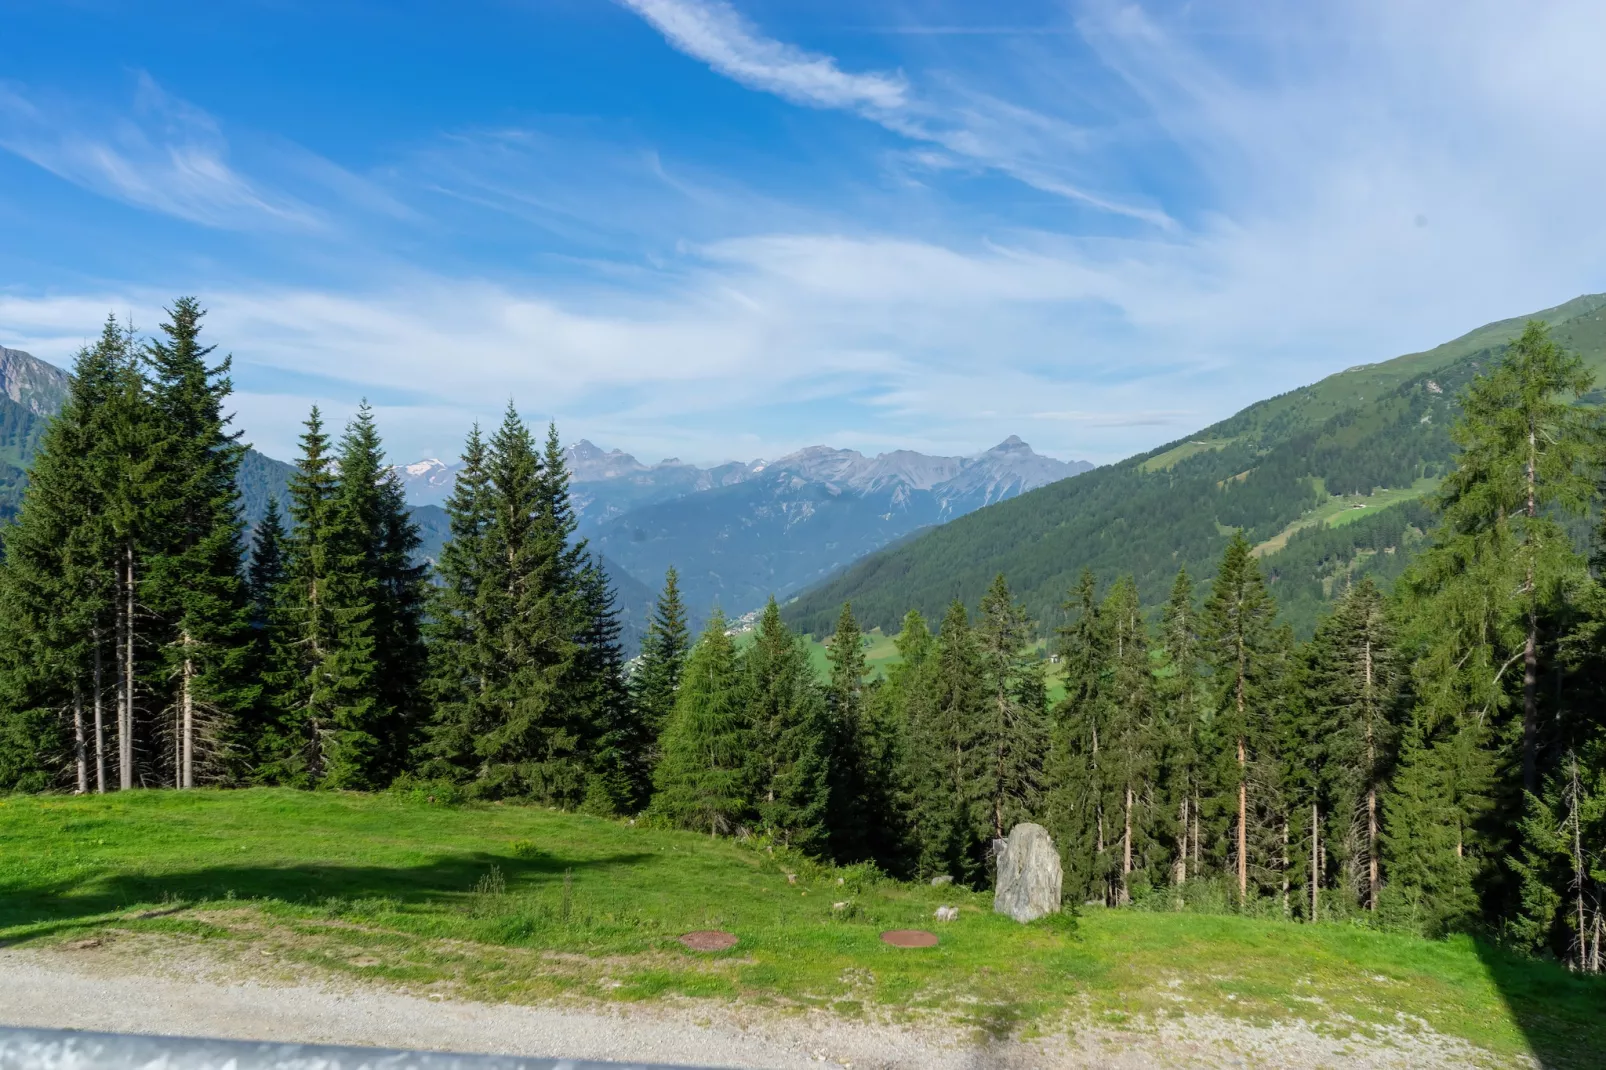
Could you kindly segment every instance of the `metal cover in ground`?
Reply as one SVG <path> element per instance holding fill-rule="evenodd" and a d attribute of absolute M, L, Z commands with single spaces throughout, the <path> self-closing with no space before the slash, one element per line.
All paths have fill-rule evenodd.
<path fill-rule="evenodd" d="M 716 930 L 688 932 L 679 938 L 679 942 L 689 949 L 697 951 L 717 951 L 729 949 L 737 944 L 738 938 L 732 933 Z"/>
<path fill-rule="evenodd" d="M 881 938 L 883 942 L 896 947 L 930 947 L 935 946 L 939 943 L 937 935 L 931 932 L 922 930 L 894 930 L 881 933 Z"/>

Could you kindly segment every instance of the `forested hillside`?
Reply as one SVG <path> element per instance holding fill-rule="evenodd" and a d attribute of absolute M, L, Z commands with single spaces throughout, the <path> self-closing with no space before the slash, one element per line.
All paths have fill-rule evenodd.
<path fill-rule="evenodd" d="M 1255 405 L 1184 440 L 983 509 L 858 562 L 787 606 L 787 620 L 811 634 L 826 634 L 842 602 L 849 601 L 865 624 L 892 632 L 911 607 L 935 619 L 956 598 L 972 605 L 999 572 L 1006 574 L 1045 634 L 1064 622 L 1063 601 L 1084 566 L 1104 575 L 1131 573 L 1146 604 L 1161 601 L 1179 565 L 1208 578 L 1231 533 L 1240 528 L 1262 556 L 1287 618 L 1302 635 L 1314 628 L 1317 610 L 1334 592 L 1336 580 L 1370 574 L 1386 580 L 1400 572 L 1420 539 L 1425 515 L 1404 505 L 1441 479 L 1454 453 L 1448 432 L 1457 414 L 1457 395 L 1521 332 L 1524 318 L 1490 324 L 1433 350 L 1354 368 Z M 1558 343 L 1580 354 L 1597 379 L 1606 368 L 1606 295 L 1592 295 L 1537 313 Z M 1384 508 L 1390 512 L 1327 532 L 1313 520 L 1348 504 L 1350 516 Z"/>

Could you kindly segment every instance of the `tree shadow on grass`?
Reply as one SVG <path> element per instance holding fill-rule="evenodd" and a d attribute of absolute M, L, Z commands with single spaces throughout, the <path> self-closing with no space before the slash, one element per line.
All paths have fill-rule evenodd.
<path fill-rule="evenodd" d="M 1595 1070 L 1606 1065 L 1606 977 L 1571 973 L 1555 962 L 1523 956 L 1486 941 L 1476 941 L 1478 953 L 1528 1043 L 1532 1054 L 1546 1070 Z"/>
<path fill-rule="evenodd" d="M 566 873 L 603 872 L 656 857 L 646 853 L 621 853 L 600 858 L 570 859 L 549 855 L 531 858 L 481 852 L 446 856 L 415 866 L 389 866 L 324 863 L 277 865 L 221 864 L 167 873 L 118 873 L 81 882 L 53 881 L 30 884 L 24 881 L 0 888 L 0 930 L 28 928 L 9 942 L 35 939 L 92 918 L 154 904 L 263 899 L 312 905 L 334 900 L 392 900 L 404 906 L 469 900 L 482 880 L 497 870 L 509 891 L 525 892 L 563 881 Z"/>

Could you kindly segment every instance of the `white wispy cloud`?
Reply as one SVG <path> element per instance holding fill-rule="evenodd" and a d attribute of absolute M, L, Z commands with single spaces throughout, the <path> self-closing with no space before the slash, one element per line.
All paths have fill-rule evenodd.
<path fill-rule="evenodd" d="M 1077 179 L 1076 152 L 1086 133 L 1072 123 L 973 89 L 943 86 L 939 93 L 915 94 L 901 72 L 852 73 L 843 71 L 834 59 L 765 36 L 725 0 L 618 0 L 657 28 L 674 47 L 743 84 L 807 106 L 847 109 L 901 136 L 939 146 L 956 155 L 997 170 L 1038 189 L 1114 214 L 1165 227 L 1171 223 L 1164 211 L 1091 188 Z"/>
<path fill-rule="evenodd" d="M 227 143 L 216 121 L 204 111 L 168 94 L 149 76 L 140 72 L 131 113 L 115 122 L 85 123 L 68 108 L 41 104 L 29 99 L 20 87 L 0 85 L 0 147 L 86 189 L 133 205 L 209 226 L 240 229 L 268 226 L 310 227 L 318 224 L 318 214 L 302 201 L 259 186 L 229 165 Z"/>
<path fill-rule="evenodd" d="M 680 0 L 620 0 L 656 27 L 675 47 L 708 63 L 712 68 L 751 87 L 772 92 L 794 102 L 821 107 L 896 110 L 907 104 L 907 86 L 901 75 L 878 73 L 858 74 L 843 71 L 832 58 L 762 36 L 729 4 L 719 0 L 691 3 Z"/>

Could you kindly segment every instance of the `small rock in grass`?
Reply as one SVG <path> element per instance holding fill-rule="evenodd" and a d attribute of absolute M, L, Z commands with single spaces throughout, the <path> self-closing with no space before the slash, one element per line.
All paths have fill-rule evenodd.
<path fill-rule="evenodd" d="M 832 904 L 833 911 L 838 911 L 846 909 L 849 904 L 845 901 L 840 901 Z"/>
<path fill-rule="evenodd" d="M 958 920 L 959 912 L 956 907 L 943 905 L 938 907 L 935 912 L 935 919 L 941 922 L 950 922 Z"/>
<path fill-rule="evenodd" d="M 788 873 L 786 876 L 788 884 L 796 884 L 797 878 L 796 874 Z"/>
<path fill-rule="evenodd" d="M 954 878 L 951 875 L 944 874 L 933 877 L 930 884 L 935 887 L 951 884 Z"/>
<path fill-rule="evenodd" d="M 840 886 L 845 885 L 845 879 L 839 876 L 835 882 Z"/>

